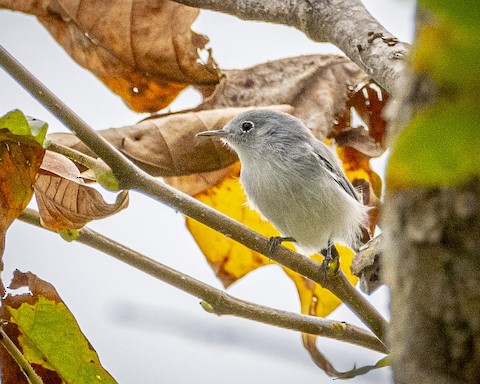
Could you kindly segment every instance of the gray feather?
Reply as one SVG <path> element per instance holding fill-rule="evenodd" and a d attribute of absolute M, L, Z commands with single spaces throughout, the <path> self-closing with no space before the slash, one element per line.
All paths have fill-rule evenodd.
<path fill-rule="evenodd" d="M 332 178 L 345 192 L 358 201 L 360 201 L 359 195 L 355 190 L 353 186 L 347 178 L 340 166 L 337 159 L 333 158 L 331 151 L 321 142 L 316 140 L 313 144 L 314 149 L 316 153 L 320 159 L 320 164 L 326 169 L 328 173 Z"/>

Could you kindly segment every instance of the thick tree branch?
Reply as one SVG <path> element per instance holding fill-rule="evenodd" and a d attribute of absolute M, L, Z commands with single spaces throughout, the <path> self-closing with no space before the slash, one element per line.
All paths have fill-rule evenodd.
<path fill-rule="evenodd" d="M 136 190 L 165 204 L 223 234 L 295 271 L 328 289 L 355 313 L 372 331 L 379 339 L 384 340 L 387 322 L 369 302 L 350 284 L 341 270 L 333 276 L 327 276 L 320 264 L 308 258 L 281 246 L 270 252 L 269 239 L 255 232 L 238 222 L 189 196 L 159 181 L 143 171 L 122 155 L 89 126 L 28 71 L 0 46 L 0 65 L 4 67 L 10 75 L 34 97 L 60 120 L 66 127 L 72 131 L 111 168 L 117 178 L 121 189 L 131 189 Z"/>
<path fill-rule="evenodd" d="M 360 0 L 292 0 L 288 1 L 280 0 L 173 0 L 189 6 L 217 11 L 233 15 L 245 20 L 254 20 L 282 24 L 294 27 L 303 32 L 314 41 L 333 43 L 389 93 L 395 93 L 397 81 L 402 75 L 404 67 L 404 57 L 408 50 L 409 45 L 401 42 L 390 33 L 369 13 Z"/>
<path fill-rule="evenodd" d="M 209 311 L 218 315 L 232 315 L 280 327 L 317 335 L 351 343 L 383 353 L 389 352 L 383 343 L 371 333 L 355 326 L 340 322 L 269 308 L 232 297 L 223 291 L 210 286 L 204 283 L 154 260 L 86 227 L 79 230 L 79 236 L 77 241 L 103 252 L 125 263 L 200 299 L 208 303 L 204 307 L 208 307 Z M 38 212 L 27 208 L 18 219 L 42 228 Z"/>

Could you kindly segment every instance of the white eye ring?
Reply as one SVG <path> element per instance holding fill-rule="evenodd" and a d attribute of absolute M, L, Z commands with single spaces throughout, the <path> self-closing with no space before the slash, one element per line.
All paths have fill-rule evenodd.
<path fill-rule="evenodd" d="M 254 123 L 250 121 L 245 121 L 241 123 L 241 128 L 243 132 L 247 132 L 253 128 L 254 128 Z"/>

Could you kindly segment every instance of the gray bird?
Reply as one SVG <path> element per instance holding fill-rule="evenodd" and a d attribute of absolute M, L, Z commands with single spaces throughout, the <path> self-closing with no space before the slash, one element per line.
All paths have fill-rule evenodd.
<path fill-rule="evenodd" d="M 260 213 L 277 228 L 285 239 L 296 242 L 296 248 L 306 256 L 327 249 L 327 257 L 331 257 L 331 247 L 334 241 L 356 248 L 363 228 L 367 226 L 369 208 L 361 203 L 359 196 L 347 178 L 335 153 L 322 142 L 314 137 L 310 130 L 298 119 L 285 113 L 264 109 L 257 109 L 242 113 L 228 123 L 223 129 L 201 132 L 196 136 L 212 136 L 219 137 L 237 153 L 242 165 L 240 180 L 247 195 L 249 205 Z"/>

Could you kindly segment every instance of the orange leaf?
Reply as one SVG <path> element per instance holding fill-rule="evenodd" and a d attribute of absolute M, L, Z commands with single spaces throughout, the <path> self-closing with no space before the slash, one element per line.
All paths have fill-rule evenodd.
<path fill-rule="evenodd" d="M 364 204 L 374 208 L 369 211 L 370 221 L 370 232 L 374 233 L 375 228 L 378 224 L 381 205 L 380 199 L 382 194 L 382 180 L 378 174 L 372 170 L 369 163 L 370 157 L 351 147 L 337 147 L 337 153 L 342 161 L 345 172 L 347 176 L 354 186 L 359 189 L 362 195 Z"/>
<path fill-rule="evenodd" d="M 383 111 L 388 101 L 388 94 L 373 82 L 360 83 L 355 90 L 350 92 L 349 98 L 347 100 L 346 109 L 340 114 L 337 117 L 334 128 L 329 136 L 335 139 L 337 145 L 353 147 L 362 153 L 371 157 L 376 157 L 381 155 L 385 152 L 386 140 L 386 121 L 383 115 Z M 356 111 L 367 127 L 361 126 L 353 127 L 352 114 L 352 108 Z"/>
<path fill-rule="evenodd" d="M 138 0 L 87 1 L 67 0 L 24 0 L 18 1 L 0 0 L 0 6 L 35 15 L 74 60 L 94 74 L 125 101 L 128 106 L 137 112 L 152 112 L 162 109 L 172 102 L 181 91 L 190 85 L 216 85 L 219 79 L 219 72 L 213 59 L 209 58 L 205 64 L 197 52 L 204 49 L 208 39 L 193 32 L 190 27 L 200 10 L 166 0 L 150 2 Z"/>
<path fill-rule="evenodd" d="M 80 172 L 70 160 L 60 155 L 47 150 L 41 170 L 34 187 L 42 224 L 46 228 L 53 230 L 77 229 L 82 227 L 89 221 L 106 217 L 116 213 L 128 206 L 128 193 L 124 191 L 117 195 L 116 203 L 110 204 L 106 203 L 100 193 L 94 189 L 86 185 L 80 177 Z"/>
<path fill-rule="evenodd" d="M 32 137 L 26 136 L 18 136 L 10 133 L 8 129 L 0 129 L 0 273 L 3 269 L 2 255 L 4 251 L 6 231 L 11 224 L 20 214 L 25 208 L 31 200 L 33 193 L 33 185 L 45 152 L 41 145 Z M 3 284 L 0 279 L 0 297 L 5 292 Z"/>

